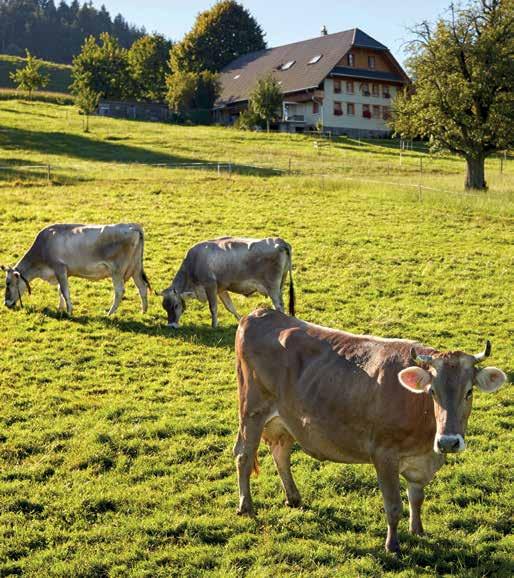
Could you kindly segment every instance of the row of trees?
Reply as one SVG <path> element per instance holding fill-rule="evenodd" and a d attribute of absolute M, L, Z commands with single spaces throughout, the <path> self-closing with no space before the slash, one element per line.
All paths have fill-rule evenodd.
<path fill-rule="evenodd" d="M 181 42 L 174 45 L 159 35 L 144 36 L 135 41 L 129 49 L 124 48 L 118 40 L 108 33 L 101 34 L 98 41 L 92 36 L 86 39 L 81 51 L 73 60 L 73 91 L 78 97 L 85 92 L 98 94 L 101 98 L 161 101 L 167 100 L 174 111 L 182 115 L 193 109 L 210 109 L 220 92 L 220 86 L 217 74 L 228 63 L 243 54 L 265 48 L 265 44 L 262 29 L 248 11 L 234 0 L 223 0 L 216 3 L 211 9 L 199 14 L 194 26 Z"/>
<path fill-rule="evenodd" d="M 128 24 L 120 13 L 113 19 L 103 4 L 98 11 L 91 2 L 81 3 L 77 0 L 72 0 L 69 4 L 63 0 L 56 5 L 55 0 L 0 0 L 0 53 L 23 56 L 26 50 L 46 60 L 63 63 L 71 63 L 74 56 L 78 54 L 86 38 L 91 35 L 98 37 L 102 33 L 106 32 L 117 38 L 122 47 L 129 48 L 134 41 L 145 34 L 145 30 Z"/>

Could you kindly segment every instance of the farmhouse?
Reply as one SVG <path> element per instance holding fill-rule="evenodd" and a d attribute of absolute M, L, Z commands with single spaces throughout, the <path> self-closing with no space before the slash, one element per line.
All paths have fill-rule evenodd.
<path fill-rule="evenodd" d="M 328 35 L 324 28 L 320 37 L 244 55 L 229 64 L 221 71 L 220 78 L 222 87 L 221 94 L 215 104 L 214 115 L 216 121 L 230 125 L 248 105 L 249 96 L 259 77 L 272 73 L 280 84 L 283 92 L 283 109 L 278 129 L 289 132 L 302 132 L 320 125 L 336 134 L 346 134 L 352 136 L 387 136 L 389 132 L 386 122 L 390 114 L 391 102 L 398 90 L 410 80 L 388 48 L 359 29 L 357 28 Z"/>

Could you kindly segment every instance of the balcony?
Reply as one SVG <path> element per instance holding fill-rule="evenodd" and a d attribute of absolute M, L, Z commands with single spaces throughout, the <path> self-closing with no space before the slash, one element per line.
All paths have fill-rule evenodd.
<path fill-rule="evenodd" d="M 287 114 L 289 115 L 285 115 L 283 121 L 286 122 L 297 122 L 295 123 L 301 122 L 305 122 L 305 116 L 300 114 Z"/>

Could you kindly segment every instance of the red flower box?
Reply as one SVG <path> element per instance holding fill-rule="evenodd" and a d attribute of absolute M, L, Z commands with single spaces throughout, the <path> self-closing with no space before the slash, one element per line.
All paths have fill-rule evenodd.
<path fill-rule="evenodd" d="M 362 116 L 365 118 L 369 118 L 370 120 L 371 116 L 371 112 L 369 111 L 363 111 Z"/>

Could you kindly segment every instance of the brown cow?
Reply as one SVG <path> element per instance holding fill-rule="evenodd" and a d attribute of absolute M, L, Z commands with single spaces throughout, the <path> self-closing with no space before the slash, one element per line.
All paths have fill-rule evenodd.
<path fill-rule="evenodd" d="M 399 551 L 397 527 L 402 511 L 399 474 L 407 480 L 410 511 L 410 531 L 418 535 L 423 532 L 420 514 L 426 485 L 444 462 L 444 453 L 462 452 L 467 421 L 471 411 L 473 383 L 486 392 L 496 391 L 507 378 L 502 371 L 494 367 L 479 368 L 475 365 L 490 354 L 490 342 L 482 354 L 472 356 L 459 351 L 443 353 L 408 340 L 382 338 L 352 334 L 311 324 L 288 316 L 278 311 L 259 309 L 240 321 L 236 337 L 236 346 L 240 428 L 234 450 L 238 473 L 240 496 L 239 514 L 252 514 L 249 480 L 252 469 L 257 469 L 256 454 L 261 437 L 268 443 L 285 491 L 288 505 L 294 506 L 300 504 L 300 495 L 291 474 L 290 455 L 294 440 L 313 458 L 344 463 L 372 463 L 375 467 L 384 502 L 388 526 L 386 550 Z"/>

